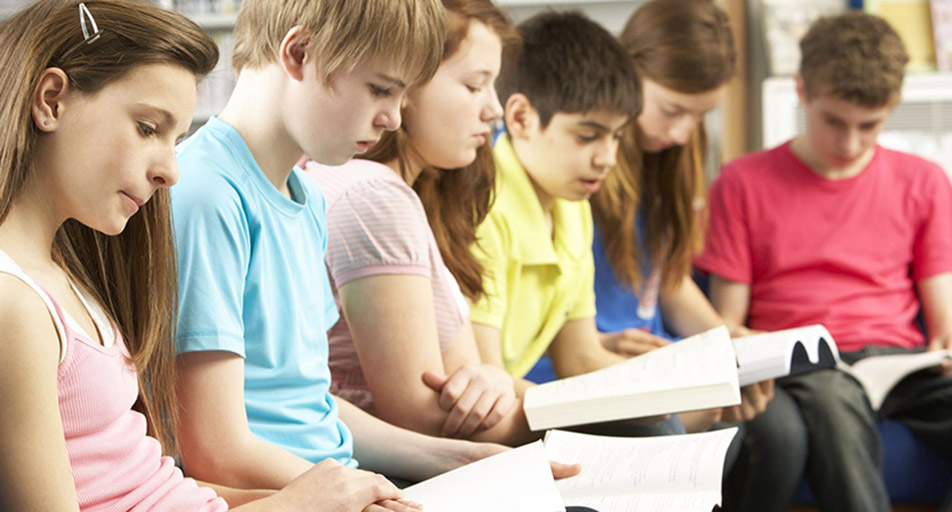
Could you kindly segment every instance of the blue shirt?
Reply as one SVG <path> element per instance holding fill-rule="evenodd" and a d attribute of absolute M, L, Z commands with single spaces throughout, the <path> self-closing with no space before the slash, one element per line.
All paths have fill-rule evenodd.
<path fill-rule="evenodd" d="M 594 233 L 593 254 L 595 267 L 596 321 L 598 330 L 602 332 L 615 332 L 630 328 L 646 330 L 652 334 L 669 339 L 674 339 L 665 329 L 658 304 L 660 277 L 660 268 L 653 265 L 646 256 L 641 258 L 641 271 L 644 278 L 637 292 L 629 285 L 620 283 L 607 256 L 598 227 L 596 222 Z M 639 247 L 643 247 L 643 218 L 639 215 L 637 222 L 637 237 Z"/>
<path fill-rule="evenodd" d="M 250 429 L 254 435 L 314 463 L 329 457 L 354 467 L 352 435 L 338 416 L 338 406 L 329 393 L 328 340 L 325 332 L 339 319 L 323 260 L 327 245 L 324 197 L 318 188 L 299 168 L 292 171 L 288 183 L 292 198 L 285 197 L 268 181 L 237 130 L 214 117 L 178 148 L 180 182 L 171 189 L 173 219 L 178 252 L 179 290 L 177 353 L 214 350 L 233 352 L 244 358 L 244 399 Z"/>

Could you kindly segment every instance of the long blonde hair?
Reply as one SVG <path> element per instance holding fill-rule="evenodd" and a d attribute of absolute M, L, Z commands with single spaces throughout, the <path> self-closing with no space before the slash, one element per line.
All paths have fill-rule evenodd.
<path fill-rule="evenodd" d="M 703 124 L 697 127 L 685 145 L 654 153 L 646 153 L 640 148 L 637 122 L 632 124 L 621 141 L 617 168 L 606 179 L 601 191 L 592 198 L 593 213 L 607 256 L 618 279 L 633 288 L 643 281 L 641 264 L 647 260 L 663 267 L 661 278 L 662 287 L 669 290 L 690 273 L 691 259 L 703 239 L 703 212 L 699 209 L 706 197 L 704 158 L 707 142 Z M 727 15 L 710 0 L 652 0 L 640 7 L 629 20 L 620 37 L 621 44 L 626 49 L 642 79 L 649 79 L 669 89 L 688 94 L 695 94 L 715 89 L 730 80 L 735 71 L 735 49 Z M 639 247 L 636 220 L 640 213 L 644 219 L 643 247 Z"/>
<path fill-rule="evenodd" d="M 200 77 L 210 72 L 218 59 L 217 47 L 199 27 L 182 16 L 144 3 L 117 0 L 88 0 L 84 2 L 102 31 L 98 39 L 86 45 L 80 24 L 78 1 L 40 0 L 17 13 L 0 25 L 0 88 L 4 93 L 0 98 L 0 170 L 0 224 L 6 218 L 33 168 L 37 140 L 42 136 L 34 125 L 30 113 L 31 99 L 42 70 L 53 67 L 64 70 L 72 87 L 86 94 L 93 94 L 139 65 L 155 63 L 176 64 Z M 160 440 L 166 453 L 175 453 L 173 434 L 176 418 L 174 387 L 174 334 L 177 287 L 168 190 L 159 190 L 118 236 L 110 237 L 69 219 L 55 236 L 52 256 L 80 287 L 92 295 L 117 325 L 128 346 L 139 379 L 140 393 L 138 406 L 150 421 L 150 434 Z"/>

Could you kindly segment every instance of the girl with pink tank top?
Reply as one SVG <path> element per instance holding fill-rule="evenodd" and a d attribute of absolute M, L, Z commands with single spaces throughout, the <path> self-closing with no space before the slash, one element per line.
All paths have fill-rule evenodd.
<path fill-rule="evenodd" d="M 411 511 L 418 507 L 399 500 L 401 492 L 379 475 L 345 467 L 330 459 L 314 466 L 280 491 L 242 491 L 199 483 L 185 477 L 169 455 L 175 454 L 174 335 L 176 280 L 167 188 L 176 182 L 175 143 L 188 129 L 195 103 L 196 81 L 214 69 L 218 54 L 215 45 L 199 27 L 179 15 L 147 4 L 113 0 L 68 1 L 39 0 L 0 24 L 0 66 L 5 97 L 0 104 L 0 260 L 0 459 L 0 511 L 92 511 L 221 512 L 231 504 L 244 511 Z"/>

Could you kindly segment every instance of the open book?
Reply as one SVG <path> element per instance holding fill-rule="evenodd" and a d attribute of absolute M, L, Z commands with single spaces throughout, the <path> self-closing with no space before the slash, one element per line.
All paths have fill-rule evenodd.
<path fill-rule="evenodd" d="M 952 352 L 943 350 L 919 353 L 890 355 L 867 357 L 851 365 L 841 362 L 839 368 L 853 376 L 863 387 L 873 410 L 878 410 L 892 388 L 905 377 L 917 371 L 938 366 L 943 362 L 952 358 Z"/>
<path fill-rule="evenodd" d="M 804 373 L 819 369 L 836 367 L 839 355 L 835 342 L 826 328 L 820 324 L 771 332 L 734 339 L 734 346 L 736 352 L 740 386 L 775 378 Z"/>
<path fill-rule="evenodd" d="M 557 431 L 547 432 L 545 445 L 539 441 L 470 464 L 405 489 L 405 498 L 423 504 L 425 512 L 565 512 L 565 506 L 587 506 L 599 512 L 695 512 L 710 512 L 721 499 L 720 488 L 726 452 L 737 428 L 700 434 L 641 438 L 606 437 Z M 548 459 L 581 464 L 582 472 L 575 477 L 554 482 L 548 463 Z"/>
<path fill-rule="evenodd" d="M 624 438 L 597 436 L 561 431 L 550 431 L 546 434 L 545 446 L 549 459 L 561 462 L 582 464 L 582 471 L 579 475 L 556 482 L 565 505 L 590 507 L 601 512 L 708 512 L 721 503 L 722 474 L 727 449 L 738 430 L 734 428 L 697 434 L 640 438 Z"/>
<path fill-rule="evenodd" d="M 524 409 L 530 428 L 536 431 L 552 428 L 660 415 L 695 410 L 736 405 L 740 403 L 737 366 L 734 349 L 726 327 L 719 327 L 638 356 L 604 369 L 539 385 L 527 390 L 524 399 Z"/>
<path fill-rule="evenodd" d="M 537 441 L 464 466 L 404 489 L 404 498 L 423 504 L 425 512 L 564 512 L 565 508 L 551 472 L 543 442 Z"/>

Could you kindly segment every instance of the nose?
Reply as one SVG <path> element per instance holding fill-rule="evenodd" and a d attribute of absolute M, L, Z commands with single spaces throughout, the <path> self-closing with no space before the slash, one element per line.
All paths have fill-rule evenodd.
<path fill-rule="evenodd" d="M 178 172 L 176 155 L 174 149 L 167 152 L 157 159 L 155 163 L 151 166 L 148 177 L 149 181 L 157 188 L 170 187 L 178 181 Z"/>
<path fill-rule="evenodd" d="M 388 131 L 395 131 L 400 127 L 402 122 L 401 109 L 401 105 L 403 101 L 403 97 L 402 95 L 387 103 L 387 108 L 378 114 L 374 121 L 375 126 Z"/>
<path fill-rule="evenodd" d="M 492 122 L 498 120 L 503 116 L 504 112 L 503 108 L 499 100 L 496 90 L 492 87 L 487 87 L 489 98 L 488 103 L 482 112 L 481 120 L 485 122 Z"/>
<path fill-rule="evenodd" d="M 593 160 L 593 165 L 600 169 L 609 169 L 615 166 L 617 162 L 617 157 L 619 142 L 615 137 L 612 137 L 604 143 L 599 145 L 595 153 Z"/>
<path fill-rule="evenodd" d="M 842 137 L 840 144 L 840 150 L 843 156 L 852 157 L 858 154 L 862 146 L 862 142 L 859 134 L 854 130 L 848 130 Z"/>

